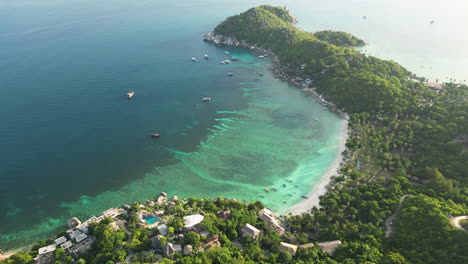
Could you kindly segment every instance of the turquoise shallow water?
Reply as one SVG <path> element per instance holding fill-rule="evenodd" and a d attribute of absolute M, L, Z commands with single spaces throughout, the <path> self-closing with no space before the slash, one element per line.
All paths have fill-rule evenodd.
<path fill-rule="evenodd" d="M 0 124 L 0 248 L 6 249 L 25 245 L 60 228 L 70 216 L 77 216 L 84 219 L 113 206 L 154 197 L 161 191 L 181 197 L 193 196 L 206 197 L 226 196 L 244 200 L 260 199 L 273 209 L 281 211 L 300 200 L 300 195 L 307 193 L 338 154 L 338 136 L 344 122 L 318 105 L 296 88 L 280 82 L 267 74 L 258 81 L 258 72 L 266 72 L 270 61 L 258 59 L 243 49 L 228 49 L 241 60 L 231 65 L 220 65 L 218 61 L 225 58 L 224 49 L 201 42 L 201 36 L 226 17 L 261 3 L 287 5 L 300 21 L 299 27 L 309 30 L 334 29 L 352 32 L 370 43 L 369 52 L 401 63 L 417 73 L 433 78 L 466 78 L 468 38 L 466 32 L 466 3 L 456 0 L 450 4 L 418 0 L 407 3 L 403 1 L 333 0 L 323 2 L 305 1 L 198 1 L 178 0 L 174 1 L 146 0 L 136 1 L 44 0 L 0 1 Z M 124 95 L 129 90 L 136 90 L 135 98 L 129 102 Z M 200 97 L 213 96 L 213 102 L 201 104 Z M 157 141 L 149 137 L 149 133 L 159 133 L 163 136 Z M 426 25 L 432 19 L 438 20 L 431 28 Z M 264 187 L 279 189 L 267 194 Z M 211 59 L 207 62 L 201 57 L 208 53 Z M 197 57 L 200 62 L 192 63 L 190 57 Z M 234 77 L 228 77 L 226 72 L 234 72 Z"/>
<path fill-rule="evenodd" d="M 0 79 L 3 95 L 0 99 L 0 150 L 0 196 L 2 207 L 0 213 L 0 247 L 6 249 L 25 245 L 54 231 L 62 229 L 67 219 L 75 215 L 83 220 L 108 208 L 135 201 L 153 198 L 161 191 L 181 197 L 193 196 L 211 198 L 221 196 L 247 200 L 260 199 L 273 209 L 281 210 L 296 202 L 309 190 L 338 154 L 337 140 L 344 122 L 334 114 L 326 111 L 298 89 L 280 82 L 267 73 L 270 63 L 242 49 L 227 49 L 240 60 L 230 65 L 221 65 L 219 61 L 226 58 L 222 49 L 201 41 L 201 36 L 226 16 L 246 8 L 247 3 L 236 4 L 230 11 L 218 4 L 206 11 L 213 3 L 181 1 L 169 3 L 150 1 L 129 2 L 123 1 L 92 2 L 83 0 L 64 3 L 53 1 L 11 3 L 0 6 Z M 133 100 L 126 100 L 125 93 L 130 90 L 137 91 Z M 193 16 L 172 16 L 180 11 L 193 12 Z M 207 104 L 200 101 L 205 95 L 214 99 Z M 150 133 L 161 133 L 161 139 L 151 139 Z M 267 194 L 264 187 L 280 189 Z M 196 17 L 201 11 L 213 15 Z M 210 60 L 203 60 L 203 54 L 209 54 Z M 190 57 L 198 57 L 198 62 L 192 63 Z M 261 78 L 258 72 L 266 72 Z"/>

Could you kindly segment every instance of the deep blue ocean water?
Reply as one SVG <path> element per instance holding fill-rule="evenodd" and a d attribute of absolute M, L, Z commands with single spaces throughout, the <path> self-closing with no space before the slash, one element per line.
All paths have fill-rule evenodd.
<path fill-rule="evenodd" d="M 336 158 L 343 121 L 316 103 L 298 89 L 276 80 L 268 73 L 269 61 L 263 60 L 243 49 L 221 48 L 203 42 L 200 38 L 226 17 L 262 3 L 287 5 L 300 21 L 300 26 L 308 30 L 334 29 L 350 31 L 370 42 L 369 52 L 407 64 L 411 70 L 429 75 L 433 79 L 453 73 L 457 79 L 466 77 L 466 45 L 468 37 L 457 28 L 463 27 L 462 12 L 467 5 L 458 1 L 451 9 L 438 7 L 434 1 L 424 1 L 423 12 L 412 15 L 413 4 L 398 11 L 394 0 L 378 4 L 368 0 L 334 0 L 318 3 L 310 1 L 217 1 L 105 0 L 101 1 L 79 0 L 0 0 L 0 248 L 7 249 L 26 245 L 57 230 L 63 230 L 64 222 L 74 215 L 84 220 L 112 206 L 153 198 L 161 191 L 181 197 L 195 196 L 208 197 L 225 196 L 248 200 L 259 199 L 275 210 L 281 210 L 300 200 L 300 195 L 307 192 Z M 220 65 L 226 49 L 241 60 L 230 65 Z M 287 182 L 288 187 L 266 195 L 262 188 L 279 186 Z M 436 15 L 438 20 L 432 28 L 421 28 L 420 24 L 432 20 Z M 453 23 L 458 34 L 450 34 L 443 28 Z M 125 93 L 133 89 L 137 93 L 132 100 L 125 99 Z M 211 103 L 200 103 L 203 96 L 214 97 Z M 456 48 L 451 49 L 444 39 L 452 39 Z M 161 133 L 161 139 L 149 138 L 151 133 Z M 211 60 L 205 61 L 202 54 L 208 54 Z M 289 184 L 287 178 L 302 184 Z M 197 63 L 190 62 L 192 57 L 199 58 Z M 258 72 L 266 72 L 259 81 Z M 234 72 L 234 77 L 228 77 L 226 72 Z M 397 14 L 403 14 L 399 20 L 394 19 Z M 362 15 L 367 15 L 368 20 L 363 22 Z M 412 33 L 404 33 L 407 27 Z"/>
<path fill-rule="evenodd" d="M 14 2 L 2 0 L 0 8 L 0 79 L 2 95 L 0 99 L 0 205 L 0 247 L 7 249 L 24 245 L 57 229 L 61 229 L 68 217 L 77 216 L 83 220 L 109 207 L 155 197 L 161 190 L 180 197 L 196 195 L 202 197 L 226 196 L 249 200 L 258 199 L 264 187 L 277 184 L 289 178 L 310 178 L 294 198 L 288 198 L 292 203 L 316 181 L 337 155 L 336 139 L 343 121 L 325 110 L 296 88 L 284 84 L 267 74 L 259 81 L 258 72 L 266 72 L 270 63 L 243 49 L 219 48 L 202 41 L 202 36 L 228 15 L 241 11 L 251 4 L 246 1 L 233 4 L 230 8 L 212 1 L 196 2 L 178 0 L 173 2 L 157 1 L 24 1 Z M 283 194 L 274 194 L 264 202 L 279 210 L 287 194 L 285 189 Z M 241 59 L 229 65 L 220 65 L 226 49 Z M 130 101 L 124 95 L 132 89 L 137 92 Z M 214 97 L 211 103 L 201 103 L 203 96 Z M 150 133 L 161 133 L 161 139 L 151 139 Z M 302 145 L 303 137 L 317 139 Z M 210 60 L 203 59 L 203 54 L 209 54 Z M 228 77 L 226 72 L 234 72 L 235 76 Z M 308 167 L 307 173 L 296 171 Z M 194 64 L 190 57 L 199 58 Z M 323 121 L 313 122 L 319 116 Z"/>

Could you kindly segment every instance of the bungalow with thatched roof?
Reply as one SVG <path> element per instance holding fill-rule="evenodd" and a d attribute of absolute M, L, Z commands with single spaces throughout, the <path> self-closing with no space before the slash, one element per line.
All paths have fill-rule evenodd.
<path fill-rule="evenodd" d="M 251 225 L 247 223 L 241 230 L 241 235 L 244 237 L 249 236 L 253 238 L 257 238 L 260 233 L 260 230 Z"/>
<path fill-rule="evenodd" d="M 298 247 L 295 245 L 293 245 L 288 243 L 282 242 L 280 242 L 280 250 L 284 252 L 288 252 L 293 256 L 295 256 Z"/>
<path fill-rule="evenodd" d="M 340 240 L 336 240 L 332 241 L 322 242 L 318 244 L 319 247 L 323 252 L 327 252 L 329 255 L 333 255 L 334 251 L 343 244 L 341 242 Z"/>

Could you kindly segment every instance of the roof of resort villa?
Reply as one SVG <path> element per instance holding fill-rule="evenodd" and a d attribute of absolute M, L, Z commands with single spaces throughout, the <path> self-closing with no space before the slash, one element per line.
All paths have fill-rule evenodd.
<path fill-rule="evenodd" d="M 276 220 L 274 215 L 269 209 L 265 208 L 259 211 L 259 218 L 267 223 L 270 227 L 274 229 L 274 231 L 278 233 L 280 236 L 284 235 L 285 231 L 284 229 L 278 221 Z"/>
<path fill-rule="evenodd" d="M 65 242 L 66 241 L 68 240 L 63 236 L 61 237 L 60 237 L 54 240 L 55 244 L 59 245 Z"/>
<path fill-rule="evenodd" d="M 119 208 L 111 208 L 103 212 L 103 214 L 106 218 L 109 217 L 116 217 L 120 215 L 124 212 L 124 210 Z"/>
<path fill-rule="evenodd" d="M 436 89 L 443 89 L 443 84 L 431 82 L 428 82 L 424 84 L 426 85 L 424 86 Z"/>
<path fill-rule="evenodd" d="M 67 249 L 73 246 L 72 242 L 70 241 L 66 241 L 66 242 L 60 245 L 62 249 Z"/>
<path fill-rule="evenodd" d="M 164 236 L 167 235 L 167 225 L 165 224 L 160 224 L 162 225 L 158 225 L 157 228 L 158 229 L 160 234 Z"/>
<path fill-rule="evenodd" d="M 342 244 L 340 240 L 336 240 L 332 241 L 322 242 L 318 244 L 319 248 L 324 252 L 326 252 L 332 255 L 336 249 L 337 248 Z"/>
<path fill-rule="evenodd" d="M 55 249 L 55 245 L 50 245 L 45 247 L 39 248 L 38 253 L 40 255 L 49 253 L 55 251 L 56 247 Z"/>
<path fill-rule="evenodd" d="M 295 245 L 283 242 L 280 242 L 280 250 L 285 252 L 289 252 L 292 256 L 295 256 L 296 252 L 298 247 Z"/>
<path fill-rule="evenodd" d="M 303 248 L 306 249 L 304 248 L 314 247 L 314 244 L 312 243 L 308 243 L 306 244 L 300 245 L 299 248 Z"/>
<path fill-rule="evenodd" d="M 198 224 L 203 221 L 204 218 L 205 217 L 199 214 L 194 214 L 196 215 L 190 215 L 183 217 L 184 221 L 184 225 L 186 228 L 190 228 Z"/>
<path fill-rule="evenodd" d="M 76 230 L 74 231 L 70 234 L 70 239 L 74 239 L 83 233 L 79 230 Z"/>
<path fill-rule="evenodd" d="M 76 242 L 78 243 L 82 241 L 87 238 L 87 235 L 83 233 L 84 234 L 80 234 L 80 235 L 76 237 Z"/>
<path fill-rule="evenodd" d="M 242 236 L 250 236 L 254 238 L 258 236 L 260 232 L 260 230 L 251 225 L 247 223 L 241 230 Z"/>

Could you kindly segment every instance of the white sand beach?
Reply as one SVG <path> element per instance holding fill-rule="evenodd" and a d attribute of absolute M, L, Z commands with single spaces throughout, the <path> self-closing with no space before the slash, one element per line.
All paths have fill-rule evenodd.
<path fill-rule="evenodd" d="M 339 145 L 339 154 L 336 159 L 325 172 L 320 180 L 313 187 L 307 196 L 308 198 L 301 201 L 293 206 L 287 211 L 281 214 L 286 215 L 290 213 L 293 215 L 298 215 L 306 212 L 314 207 L 314 206 L 319 207 L 319 197 L 327 192 L 330 185 L 331 177 L 338 174 L 338 172 L 341 166 L 341 162 L 343 161 L 343 151 L 345 151 L 346 147 L 345 145 L 348 138 L 348 122 L 347 120 L 342 129 Z"/>

